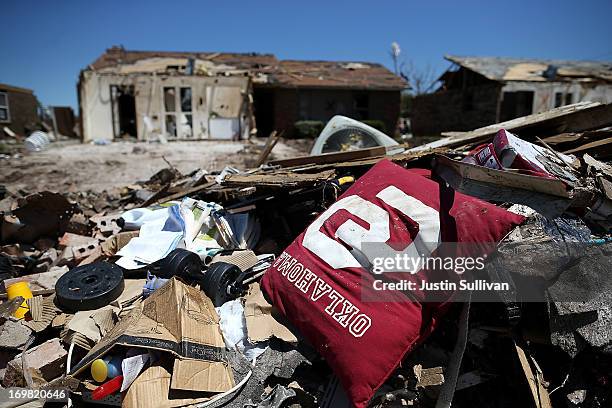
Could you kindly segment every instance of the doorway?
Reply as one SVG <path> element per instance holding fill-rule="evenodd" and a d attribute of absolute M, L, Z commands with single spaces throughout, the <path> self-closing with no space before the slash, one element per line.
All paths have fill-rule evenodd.
<path fill-rule="evenodd" d="M 274 94 L 272 89 L 262 89 L 254 88 L 254 112 L 256 123 L 258 137 L 268 137 L 274 129 Z"/>
<path fill-rule="evenodd" d="M 128 136 L 137 137 L 136 112 L 134 86 L 125 86 L 111 85 L 111 98 L 112 110 L 113 128 L 114 138 L 120 138 Z"/>

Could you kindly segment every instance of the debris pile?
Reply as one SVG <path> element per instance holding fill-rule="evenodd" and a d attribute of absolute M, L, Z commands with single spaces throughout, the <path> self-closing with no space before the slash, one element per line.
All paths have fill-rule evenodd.
<path fill-rule="evenodd" d="M 612 105 L 580 103 L 467 132 L 457 133 L 423 146 L 383 144 L 362 148 L 371 130 L 346 118 L 334 118 L 322 133 L 331 142 L 338 132 L 340 151 L 275 161 L 266 160 L 278 137 L 273 133 L 251 170 L 226 167 L 216 172 L 197 171 L 184 175 L 170 165 L 147 180 L 100 194 L 6 191 L 0 202 L 0 273 L 2 277 L 0 342 L 2 387 L 69 390 L 68 397 L 73 405 L 244 407 L 473 407 L 603 407 L 612 405 L 612 165 Z M 401 253 L 420 257 L 444 255 L 453 267 L 388 267 L 386 261 Z M 483 259 L 484 268 L 468 275 L 459 259 Z M 494 292 L 480 286 L 508 288 Z"/>

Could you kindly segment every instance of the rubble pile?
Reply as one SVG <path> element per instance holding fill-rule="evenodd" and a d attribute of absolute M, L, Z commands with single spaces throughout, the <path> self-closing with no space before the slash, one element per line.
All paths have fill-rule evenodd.
<path fill-rule="evenodd" d="M 273 161 L 266 160 L 275 142 L 272 135 L 253 169 L 224 168 L 211 173 L 199 169 L 184 175 L 170 165 L 145 181 L 102 193 L 76 192 L 65 193 L 6 191 L 0 203 L 0 273 L 2 280 L 0 312 L 0 377 L 3 388 L 67 389 L 72 405 L 246 407 L 473 407 L 604 407 L 612 405 L 612 154 L 612 105 L 580 103 L 466 132 L 454 133 L 427 145 L 412 147 L 401 145 L 351 149 L 367 136 L 367 126 L 334 129 L 353 132 L 344 151 Z M 403 270 L 379 281 L 369 243 L 385 244 L 371 249 L 452 254 L 451 258 L 485 255 L 485 267 L 470 278 L 511 288 L 494 294 L 472 287 L 464 292 L 446 288 L 434 296 L 426 291 L 375 292 L 371 287 L 414 284 L 417 274 Z M 451 282 L 462 274 L 457 263 L 448 275 L 429 267 L 427 283 Z"/>

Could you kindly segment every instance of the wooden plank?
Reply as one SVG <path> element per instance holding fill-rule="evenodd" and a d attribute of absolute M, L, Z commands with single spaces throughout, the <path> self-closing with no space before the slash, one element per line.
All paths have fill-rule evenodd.
<path fill-rule="evenodd" d="M 572 198 L 566 188 L 565 183 L 558 179 L 552 179 L 522 174 L 506 170 L 496 170 L 480 166 L 453 160 L 443 156 L 436 156 L 435 160 L 434 171 L 454 189 L 462 193 L 488 201 L 503 202 L 508 202 L 527 205 L 547 217 L 554 218 L 563 214 L 572 203 Z"/>
<path fill-rule="evenodd" d="M 551 136 L 542 139 L 548 144 L 553 145 L 568 143 L 576 142 L 583 138 L 583 133 L 562 133 L 562 134 Z"/>
<path fill-rule="evenodd" d="M 493 137 L 498 130 L 502 128 L 512 132 L 517 132 L 521 137 L 532 136 L 544 136 L 568 132 L 578 132 L 601 128 L 612 124 L 612 104 L 603 104 L 595 102 L 582 102 L 557 108 L 548 111 L 534 114 L 487 126 L 468 132 L 449 132 L 443 133 L 444 138 L 427 144 L 409 149 L 408 152 L 417 152 L 442 147 L 452 148 L 473 143 L 478 143 Z"/>
<path fill-rule="evenodd" d="M 253 186 L 276 187 L 299 187 L 312 185 L 318 182 L 332 179 L 335 175 L 335 170 L 327 170 L 317 173 L 274 172 L 269 174 L 233 174 L 226 176 L 222 183 L 224 186 L 237 187 L 249 187 Z"/>
<path fill-rule="evenodd" d="M 494 184 L 502 187 L 508 187 L 542 193 L 558 197 L 567 198 L 571 197 L 565 183 L 558 179 L 547 178 L 518 173 L 510 170 L 497 170 L 486 167 L 454 160 L 440 155 L 436 155 L 436 165 L 443 165 L 451 169 L 466 179 Z"/>
<path fill-rule="evenodd" d="M 282 131 L 280 134 L 275 130 L 271 132 L 271 133 L 267 139 L 263 149 L 254 167 L 258 167 L 264 163 L 270 154 L 272 150 L 282 135 Z"/>
<path fill-rule="evenodd" d="M 539 368 L 531 357 L 527 355 L 523 348 L 515 343 L 515 349 L 529 387 L 536 408 L 552 408 L 552 405 L 549 394 L 543 384 L 544 380 L 543 375 Z M 531 360 L 535 369 L 535 374 L 529 361 Z"/>
<path fill-rule="evenodd" d="M 369 158 L 365 158 L 346 161 L 328 163 L 324 164 L 306 164 L 302 166 L 296 166 L 284 168 L 281 170 L 296 172 L 296 173 L 311 172 L 309 173 L 331 169 L 352 168 L 367 167 L 372 166 L 381 160 L 390 160 L 396 163 L 406 163 L 411 161 L 428 157 L 432 157 L 437 153 L 441 154 L 446 153 L 450 150 L 445 148 L 442 148 L 429 151 L 406 153 L 406 152 L 391 155 L 376 156 Z"/>
<path fill-rule="evenodd" d="M 294 158 L 272 161 L 269 164 L 274 165 L 284 167 L 302 166 L 309 164 L 326 164 L 358 159 L 380 156 L 384 156 L 387 152 L 387 147 L 382 146 L 374 147 L 373 148 L 361 149 L 343 152 L 325 153 L 320 155 L 308 156 L 303 156 Z M 396 148 L 400 146 L 394 146 L 391 148 Z"/>
<path fill-rule="evenodd" d="M 570 154 L 582 152 L 605 146 L 612 143 L 612 137 L 601 140 L 593 141 L 594 142 L 587 143 L 583 145 L 563 152 L 565 154 Z"/>

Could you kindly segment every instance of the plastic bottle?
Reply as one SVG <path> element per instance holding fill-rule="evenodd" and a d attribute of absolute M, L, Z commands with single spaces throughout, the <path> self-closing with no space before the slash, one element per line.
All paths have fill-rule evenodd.
<path fill-rule="evenodd" d="M 33 296 L 28 283 L 24 281 L 20 281 L 9 285 L 6 289 L 8 299 L 11 300 L 15 298 L 20 296 L 24 298 L 23 302 L 20 306 L 13 314 L 16 318 L 20 319 L 24 318 L 25 314 L 29 311 L 26 300 L 32 298 Z"/>

